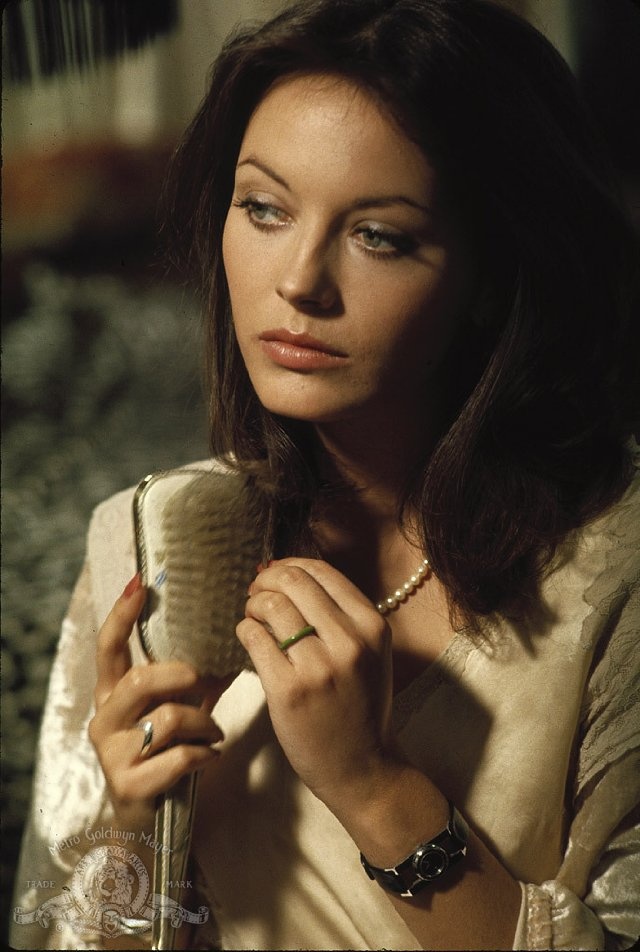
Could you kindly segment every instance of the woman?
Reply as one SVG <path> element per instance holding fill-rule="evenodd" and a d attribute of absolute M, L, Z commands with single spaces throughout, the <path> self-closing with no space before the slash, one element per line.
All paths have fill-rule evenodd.
<path fill-rule="evenodd" d="M 207 300 L 213 453 L 245 477 L 264 542 L 264 564 L 252 582 L 237 633 L 256 670 L 213 685 L 177 662 L 131 667 L 127 644 L 146 595 L 135 575 L 101 627 L 96 647 L 90 636 L 132 564 L 127 493 L 99 508 L 89 537 L 89 569 L 79 584 L 54 675 L 53 698 L 62 691 L 67 709 L 46 715 L 43 733 L 64 743 L 64 808 L 45 832 L 38 809 L 53 817 L 50 794 L 37 804 L 24 862 L 47 840 L 111 819 L 118 831 L 150 831 L 154 798 L 190 771 L 202 771 L 192 853 L 194 889 L 212 912 L 208 924 L 194 927 L 189 947 L 211 947 L 214 924 L 223 948 L 627 948 L 638 936 L 637 744 L 637 674 L 633 663 L 638 493 L 629 441 L 633 416 L 630 318 L 635 242 L 609 192 L 606 168 L 561 59 L 535 31 L 499 8 L 477 0 L 320 0 L 296 4 L 269 24 L 231 40 L 216 63 L 211 88 L 176 157 L 171 218 L 177 242 L 184 241 Z M 77 665 L 97 665 L 94 712 L 86 676 L 76 684 Z M 82 847 L 72 842 L 55 860 L 70 873 Z M 189 706 L 194 689 L 206 693 L 208 704 Z"/>

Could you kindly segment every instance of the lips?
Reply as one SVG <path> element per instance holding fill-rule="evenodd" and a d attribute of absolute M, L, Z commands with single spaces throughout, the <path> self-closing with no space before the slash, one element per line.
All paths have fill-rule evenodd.
<path fill-rule="evenodd" d="M 272 363 L 289 370 L 300 371 L 329 370 L 345 362 L 347 355 L 331 345 L 308 334 L 294 334 L 284 328 L 260 333 L 259 340 L 263 351 Z"/>
<path fill-rule="evenodd" d="M 325 342 L 319 340 L 305 333 L 295 334 L 285 329 L 272 330 L 267 331 L 259 335 L 259 339 L 264 342 L 279 343 L 289 345 L 298 350 L 308 350 L 323 354 L 341 358 L 348 356 L 343 352 Z"/>

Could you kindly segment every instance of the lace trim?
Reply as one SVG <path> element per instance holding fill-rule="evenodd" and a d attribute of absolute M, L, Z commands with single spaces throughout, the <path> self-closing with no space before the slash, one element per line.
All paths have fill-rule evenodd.
<path fill-rule="evenodd" d="M 553 949 L 552 938 L 552 905 L 550 895 L 542 888 L 528 883 L 525 887 L 526 912 L 525 929 L 525 949 L 535 952 Z"/>

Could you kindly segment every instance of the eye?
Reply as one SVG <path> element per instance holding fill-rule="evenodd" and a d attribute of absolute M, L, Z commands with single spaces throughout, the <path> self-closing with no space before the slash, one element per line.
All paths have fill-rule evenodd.
<path fill-rule="evenodd" d="M 383 228 L 377 225 L 365 225 L 357 228 L 355 234 L 358 242 L 364 252 L 380 258 L 389 257 L 397 257 L 410 252 L 416 245 L 415 240 L 409 236 L 398 232 Z"/>
<path fill-rule="evenodd" d="M 249 220 L 255 227 L 263 229 L 270 229 L 274 227 L 279 227 L 286 224 L 286 215 L 282 210 L 269 203 L 260 201 L 256 199 L 233 200 L 233 206 L 244 209 Z"/>

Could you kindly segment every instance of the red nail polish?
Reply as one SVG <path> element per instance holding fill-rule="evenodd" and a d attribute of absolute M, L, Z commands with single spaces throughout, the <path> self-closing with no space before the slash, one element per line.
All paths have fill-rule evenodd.
<path fill-rule="evenodd" d="M 138 571 L 128 583 L 125 588 L 123 592 L 123 597 L 128 598 L 135 594 L 142 586 L 142 582 L 141 575 Z"/>

